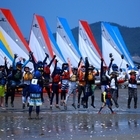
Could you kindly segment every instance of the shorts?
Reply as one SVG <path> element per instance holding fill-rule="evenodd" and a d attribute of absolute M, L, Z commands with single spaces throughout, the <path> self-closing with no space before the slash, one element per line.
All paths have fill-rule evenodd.
<path fill-rule="evenodd" d="M 5 93 L 5 86 L 1 86 L 0 84 L 0 97 L 4 97 Z"/>

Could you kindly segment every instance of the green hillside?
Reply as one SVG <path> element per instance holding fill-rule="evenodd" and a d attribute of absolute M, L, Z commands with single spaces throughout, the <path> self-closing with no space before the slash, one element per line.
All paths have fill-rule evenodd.
<path fill-rule="evenodd" d="M 110 24 L 118 27 L 122 36 L 127 47 L 129 51 L 132 56 L 137 55 L 139 55 L 140 57 L 140 27 L 133 28 L 125 27 L 127 26 L 122 26 L 118 24 L 112 23 L 110 23 Z M 97 22 L 97 23 L 90 24 L 90 27 L 95 38 L 99 47 L 101 48 L 101 22 Z M 73 29 L 72 28 L 72 32 L 77 43 L 78 41 L 78 27 L 77 27 Z"/>

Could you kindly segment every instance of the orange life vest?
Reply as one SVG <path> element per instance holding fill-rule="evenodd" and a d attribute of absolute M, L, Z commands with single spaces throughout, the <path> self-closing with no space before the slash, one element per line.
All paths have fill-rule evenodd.
<path fill-rule="evenodd" d="M 34 75 L 30 72 L 26 73 L 23 75 L 24 82 L 25 81 L 32 80 L 33 76 Z"/>
<path fill-rule="evenodd" d="M 50 67 L 46 66 L 44 67 L 44 71 L 46 74 L 50 74 Z"/>
<path fill-rule="evenodd" d="M 80 69 L 79 76 L 78 77 L 79 81 L 85 81 L 85 72 L 82 72 Z"/>
<path fill-rule="evenodd" d="M 69 80 L 70 79 L 70 75 L 69 71 L 65 72 L 65 70 L 62 75 L 62 80 Z"/>
<path fill-rule="evenodd" d="M 57 74 L 53 77 L 53 82 L 58 83 L 60 82 L 60 76 L 61 75 Z"/>

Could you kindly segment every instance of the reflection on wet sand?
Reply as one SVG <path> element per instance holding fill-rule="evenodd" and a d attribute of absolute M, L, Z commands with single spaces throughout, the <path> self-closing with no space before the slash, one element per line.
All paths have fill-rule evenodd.
<path fill-rule="evenodd" d="M 95 114 L 91 114 L 79 113 L 75 114 L 69 113 L 65 114 L 63 113 L 57 114 L 59 113 L 42 113 L 42 119 L 38 120 L 33 119 L 29 121 L 25 113 L 22 117 L 21 114 L 9 114 L 11 113 L 4 115 L 0 114 L 0 123 L 1 121 L 0 130 L 0 138 L 3 139 L 10 139 L 8 140 L 14 139 L 12 140 L 20 139 L 20 140 L 24 139 L 28 140 L 33 139 L 49 139 L 53 140 L 60 139 L 68 140 L 72 139 L 75 140 L 79 139 L 80 140 L 86 139 L 101 138 L 99 139 L 105 138 L 105 140 L 108 138 L 116 138 L 116 139 L 123 135 L 131 138 L 136 138 L 136 137 L 140 138 L 139 133 L 140 129 L 139 126 L 140 122 L 139 118 L 140 116 L 139 114 L 135 115 L 131 114 L 125 115 L 126 114 L 117 115 L 103 114 L 105 115 Z"/>
<path fill-rule="evenodd" d="M 116 108 L 113 106 L 114 109 L 117 114 L 111 114 L 107 107 L 101 113 L 103 114 L 97 114 L 98 111 L 101 105 L 100 96 L 100 90 L 95 90 L 95 104 L 96 108 L 89 107 L 88 109 L 84 109 L 81 107 L 75 110 L 71 105 L 71 102 L 69 102 L 68 110 L 66 112 L 62 106 L 60 110 L 54 109 L 50 112 L 49 107 L 47 100 L 42 106 L 40 115 L 41 119 L 37 120 L 34 118 L 32 120 L 28 120 L 28 108 L 22 110 L 21 100 L 20 96 L 15 99 L 15 104 L 18 104 L 14 108 L 0 109 L 0 140 L 36 140 L 34 139 L 41 140 L 98 140 L 140 140 L 140 109 L 139 111 L 140 106 L 140 102 L 138 102 L 138 107 L 136 110 L 132 106 L 131 109 L 127 109 L 127 96 L 128 94 L 126 89 L 120 89 L 119 102 L 119 108 Z M 35 117 L 35 110 L 32 115 Z M 140 96 L 138 93 L 138 99 Z"/>

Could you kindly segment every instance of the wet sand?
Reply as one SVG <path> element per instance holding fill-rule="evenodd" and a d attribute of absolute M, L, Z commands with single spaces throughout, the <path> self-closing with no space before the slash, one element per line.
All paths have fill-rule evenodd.
<path fill-rule="evenodd" d="M 128 140 L 140 140 L 140 104 L 138 100 L 138 108 L 136 109 L 133 108 L 133 100 L 131 104 L 131 109 L 127 109 L 127 89 L 120 89 L 118 104 L 119 102 L 119 108 L 115 108 L 115 106 L 112 107 L 117 114 L 111 114 L 109 109 L 107 107 L 103 109 L 102 114 L 97 113 L 102 103 L 101 104 L 100 98 L 101 92 L 98 88 L 95 92 L 95 104 L 96 108 L 92 108 L 89 102 L 89 109 L 83 109 L 82 105 L 81 108 L 76 110 L 71 106 L 72 100 L 72 95 L 69 99 L 68 104 L 68 109 L 66 112 L 61 106 L 61 110 L 57 110 L 54 106 L 52 112 L 49 108 L 48 98 L 46 94 L 44 95 L 45 99 L 44 103 L 41 107 L 41 111 L 40 115 L 41 119 L 37 120 L 35 118 L 35 108 L 32 115 L 33 119 L 28 121 L 28 108 L 22 110 L 21 97 L 19 96 L 15 98 L 15 107 L 13 108 L 9 106 L 7 109 L 0 109 L 0 140 L 24 140 L 22 139 L 31 140 L 35 140 L 33 139 L 42 140 L 71 140 Z M 138 99 L 140 98 L 139 91 L 140 93 L 140 88 L 138 88 Z M 90 103 L 90 97 L 89 100 Z M 55 104 L 55 99 L 54 102 Z"/>

